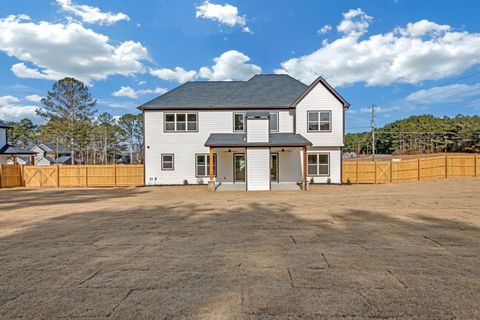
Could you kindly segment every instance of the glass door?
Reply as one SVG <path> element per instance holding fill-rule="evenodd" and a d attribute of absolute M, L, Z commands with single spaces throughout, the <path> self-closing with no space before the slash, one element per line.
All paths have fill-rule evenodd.
<path fill-rule="evenodd" d="M 234 154 L 234 182 L 245 182 L 246 163 L 245 158 L 245 154 Z"/>
<path fill-rule="evenodd" d="M 272 182 L 276 182 L 280 181 L 278 179 L 278 154 L 271 154 L 270 169 L 271 180 Z"/>

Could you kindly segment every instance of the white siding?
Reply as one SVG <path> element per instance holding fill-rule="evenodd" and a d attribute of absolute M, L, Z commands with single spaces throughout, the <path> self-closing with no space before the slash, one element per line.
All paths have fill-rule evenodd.
<path fill-rule="evenodd" d="M 247 124 L 246 126 L 247 132 L 247 142 L 268 142 L 269 140 L 269 120 L 267 119 L 248 119 L 246 120 Z"/>
<path fill-rule="evenodd" d="M 4 128 L 0 128 L 0 149 L 5 146 L 6 142 L 7 144 L 7 140 L 6 129 Z"/>
<path fill-rule="evenodd" d="M 298 104 L 296 107 L 296 132 L 302 135 L 313 143 L 314 146 L 343 146 L 343 134 L 344 108 L 342 103 L 329 91 L 319 82 Z M 331 132 L 308 132 L 307 127 L 307 111 L 331 111 Z"/>
<path fill-rule="evenodd" d="M 279 182 L 300 182 L 302 179 L 301 153 L 298 148 L 296 149 L 288 149 L 283 152 L 278 152 L 279 156 Z M 273 149 L 272 152 L 276 152 Z"/>
<path fill-rule="evenodd" d="M 208 183 L 209 177 L 199 178 L 195 176 L 195 154 L 208 153 L 210 148 L 203 146 L 211 133 L 233 133 L 233 112 L 245 112 L 241 110 L 234 110 L 230 111 L 198 111 L 199 122 L 198 126 L 199 132 L 190 132 L 164 133 L 163 128 L 163 119 L 164 111 L 144 111 L 145 125 L 145 174 L 146 184 L 183 184 L 185 179 L 189 184 Z M 216 149 L 217 159 L 217 182 L 233 182 L 233 152 L 227 154 L 225 149 Z M 293 113 L 288 110 L 271 110 L 279 113 L 279 126 L 280 132 L 293 132 Z M 161 153 L 174 153 L 174 171 L 161 171 Z"/>
<path fill-rule="evenodd" d="M 257 191 L 270 190 L 270 148 L 247 148 L 247 154 L 246 152 L 247 160 L 246 159 L 247 167 L 247 189 L 251 191 Z"/>
<path fill-rule="evenodd" d="M 316 153 L 329 154 L 330 162 L 329 175 L 325 176 L 317 176 L 313 177 L 311 176 L 307 176 L 308 181 L 311 182 L 313 178 L 313 183 L 327 183 L 330 178 L 330 183 L 341 184 L 341 148 L 327 148 L 315 147 L 317 148 L 312 148 L 307 151 L 307 153 Z M 303 158 L 301 161 L 303 169 Z"/>

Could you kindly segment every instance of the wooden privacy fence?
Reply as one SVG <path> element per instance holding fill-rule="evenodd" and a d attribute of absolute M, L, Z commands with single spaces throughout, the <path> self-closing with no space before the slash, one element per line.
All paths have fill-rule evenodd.
<path fill-rule="evenodd" d="M 144 165 L 69 165 L 61 166 L 57 165 L 51 166 L 32 166 L 10 165 L 0 165 L 0 187 L 3 188 L 24 186 L 25 187 L 51 188 L 64 187 L 105 187 L 128 186 L 144 186 Z"/>
<path fill-rule="evenodd" d="M 408 160 L 394 160 L 386 162 L 366 161 L 344 161 L 342 183 L 364 183 L 368 184 L 395 183 L 407 181 L 437 179 L 453 177 L 480 177 L 480 155 L 462 156 L 449 155 L 449 156 L 430 157 Z"/>

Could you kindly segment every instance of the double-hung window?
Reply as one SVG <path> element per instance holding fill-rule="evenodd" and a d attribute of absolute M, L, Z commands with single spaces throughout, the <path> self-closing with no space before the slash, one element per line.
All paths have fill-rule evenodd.
<path fill-rule="evenodd" d="M 165 132 L 194 132 L 198 131 L 198 113 L 165 113 Z"/>
<path fill-rule="evenodd" d="M 174 170 L 174 154 L 162 154 L 161 157 L 161 169 L 164 170 Z"/>
<path fill-rule="evenodd" d="M 196 165 L 196 176 L 199 177 L 208 177 L 210 174 L 210 155 L 208 154 L 196 154 L 195 157 L 196 157 L 195 161 Z M 214 176 L 218 175 L 217 174 L 216 169 L 216 154 L 214 154 L 213 163 L 213 168 Z"/>
<path fill-rule="evenodd" d="M 328 176 L 330 171 L 329 166 L 329 154 L 327 153 L 309 153 L 307 157 L 308 159 L 308 175 L 311 176 Z"/>
<path fill-rule="evenodd" d="M 233 112 L 234 120 L 234 132 L 241 132 L 245 131 L 245 113 L 241 112 L 235 112 L 234 114 Z"/>
<path fill-rule="evenodd" d="M 308 131 L 311 132 L 327 132 L 331 131 L 331 111 L 308 111 L 307 115 L 308 121 Z"/>

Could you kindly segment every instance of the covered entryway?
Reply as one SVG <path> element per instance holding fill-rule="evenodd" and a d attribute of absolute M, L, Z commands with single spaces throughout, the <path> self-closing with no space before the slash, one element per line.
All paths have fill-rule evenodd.
<path fill-rule="evenodd" d="M 268 142 L 247 142 L 243 133 L 233 133 L 231 134 L 211 134 L 205 144 L 210 150 L 212 162 L 215 154 L 217 163 L 211 163 L 210 167 L 216 167 L 216 172 L 209 172 L 209 185 L 211 190 L 244 190 L 255 191 L 278 190 L 291 190 L 306 189 L 307 182 L 305 165 L 307 147 L 312 144 L 301 135 L 290 133 L 270 133 Z"/>

